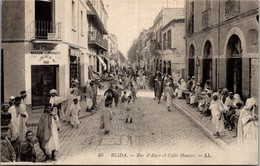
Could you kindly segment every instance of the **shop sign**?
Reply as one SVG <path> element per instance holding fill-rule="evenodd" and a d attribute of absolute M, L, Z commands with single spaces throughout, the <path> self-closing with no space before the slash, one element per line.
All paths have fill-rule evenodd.
<path fill-rule="evenodd" d="M 42 45 L 34 45 L 31 51 L 30 50 L 31 58 L 32 60 L 36 62 L 34 63 L 45 63 L 43 64 L 56 63 L 57 61 L 57 57 L 61 55 L 60 51 L 57 51 L 56 48 L 50 47 L 52 46 Z"/>

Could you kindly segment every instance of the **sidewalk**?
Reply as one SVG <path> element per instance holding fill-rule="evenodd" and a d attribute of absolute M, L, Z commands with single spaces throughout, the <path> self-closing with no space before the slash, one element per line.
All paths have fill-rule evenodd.
<path fill-rule="evenodd" d="M 210 121 L 210 117 L 202 117 L 195 107 L 191 107 L 186 104 L 186 100 L 184 99 L 177 99 L 177 98 L 173 100 L 173 103 L 174 107 L 175 107 L 184 114 L 186 115 L 186 117 L 193 121 L 197 126 L 203 130 L 204 130 L 205 134 L 209 137 L 219 145 L 223 148 L 226 149 L 229 145 L 237 143 L 236 142 L 236 138 L 233 138 L 234 134 L 235 136 L 235 131 L 229 131 L 226 129 L 223 130 L 225 131 L 221 133 L 221 137 L 219 139 L 215 139 L 213 135 L 215 132 L 215 126 L 211 120 Z"/>
<path fill-rule="evenodd" d="M 79 119 L 82 119 L 91 115 L 95 114 L 103 102 L 105 89 L 103 89 L 98 91 L 97 102 L 97 106 L 96 110 L 92 113 L 90 113 L 85 111 L 86 107 L 86 103 L 85 101 L 81 101 L 81 110 L 80 114 Z M 67 123 L 62 123 L 62 124 L 59 131 L 60 145 L 62 147 L 66 145 L 64 144 L 68 145 L 66 144 L 69 142 L 64 140 L 64 135 L 69 132 L 72 132 L 70 138 L 74 137 L 75 136 L 74 132 L 77 130 L 73 130 L 69 124 Z M 28 126 L 28 130 L 29 130 L 33 131 L 33 133 L 37 134 L 37 126 L 40 116 L 43 113 L 38 113 L 36 114 L 32 114 L 29 118 L 27 122 Z M 41 148 L 40 150 L 39 144 L 37 139 L 36 137 L 34 141 L 35 143 L 35 149 L 37 158 L 37 162 L 43 162 L 43 161 L 45 158 L 44 153 L 43 155 Z M 58 154 L 59 156 L 64 153 L 68 153 L 69 149 L 66 148 L 66 151 L 62 151 L 59 153 Z M 41 111 L 36 110 L 38 111 L 36 112 L 43 112 L 43 110 Z M 48 161 L 48 163 L 51 163 L 51 161 Z"/>

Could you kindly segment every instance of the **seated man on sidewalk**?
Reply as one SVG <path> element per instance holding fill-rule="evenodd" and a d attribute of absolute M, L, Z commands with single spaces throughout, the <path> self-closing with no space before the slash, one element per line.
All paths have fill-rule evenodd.
<path fill-rule="evenodd" d="M 200 83 L 197 83 L 196 87 L 194 91 L 190 96 L 190 106 L 195 107 L 198 103 L 199 97 L 200 97 L 202 92 L 202 88 L 200 87 Z"/>
<path fill-rule="evenodd" d="M 20 157 L 21 161 L 28 162 L 36 162 L 36 154 L 33 141 L 33 136 L 34 136 L 32 131 L 27 131 L 26 134 L 26 141 L 22 141 L 21 144 Z"/>

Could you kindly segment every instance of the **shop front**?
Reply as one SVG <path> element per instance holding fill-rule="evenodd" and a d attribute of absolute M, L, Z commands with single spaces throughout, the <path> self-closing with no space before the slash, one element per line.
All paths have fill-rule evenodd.
<path fill-rule="evenodd" d="M 32 44 L 30 48 L 30 52 L 25 55 L 25 62 L 26 66 L 25 73 L 25 83 L 28 96 L 27 96 L 29 103 L 27 104 L 32 104 L 32 108 L 33 107 L 43 106 L 49 102 L 50 96 L 50 90 L 55 88 L 58 92 L 58 95 L 63 98 L 67 96 L 69 88 L 69 73 L 70 71 L 68 47 L 67 45 L 40 44 Z"/>

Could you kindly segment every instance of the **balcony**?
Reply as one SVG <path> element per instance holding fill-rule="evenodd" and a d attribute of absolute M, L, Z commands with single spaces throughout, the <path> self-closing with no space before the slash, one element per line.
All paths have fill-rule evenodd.
<path fill-rule="evenodd" d="M 226 19 L 229 19 L 239 14 L 240 12 L 240 1 L 236 0 L 227 0 L 225 3 L 225 15 Z"/>
<path fill-rule="evenodd" d="M 106 51 L 108 50 L 108 44 L 107 40 L 103 39 L 103 37 L 101 35 L 94 31 L 89 31 L 88 34 L 88 44 L 94 46 L 92 47 L 100 48 Z"/>
<path fill-rule="evenodd" d="M 153 41 L 149 47 L 149 50 L 152 52 L 159 50 L 161 50 L 161 46 L 160 43 L 159 43 L 156 41 L 154 41 L 154 43 Z"/>
<path fill-rule="evenodd" d="M 35 20 L 37 21 L 33 21 L 26 29 L 26 36 L 25 36 L 27 40 L 39 41 L 48 42 L 57 41 L 61 41 L 62 39 L 61 34 L 62 26 L 61 22 L 55 23 L 57 22 L 49 21 Z"/>
<path fill-rule="evenodd" d="M 210 23 L 209 24 L 211 10 L 209 7 L 208 9 L 202 12 L 202 29 L 208 28 Z"/>

